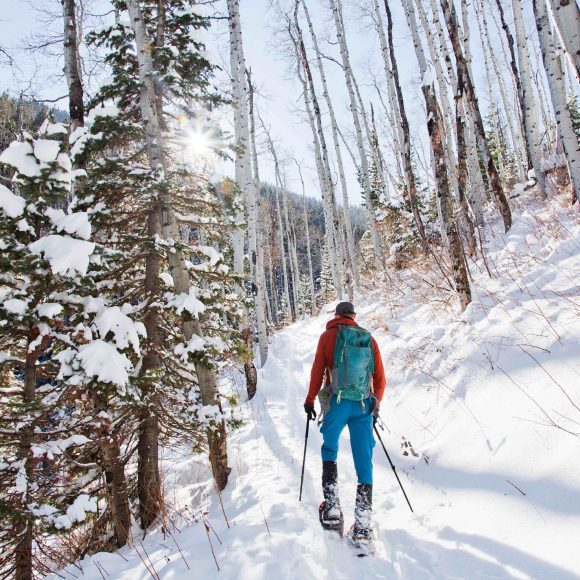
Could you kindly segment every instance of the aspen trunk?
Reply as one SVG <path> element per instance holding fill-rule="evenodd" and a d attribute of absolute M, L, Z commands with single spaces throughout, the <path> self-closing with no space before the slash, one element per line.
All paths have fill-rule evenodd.
<path fill-rule="evenodd" d="M 454 217 L 452 199 L 449 188 L 449 182 L 446 169 L 442 135 L 443 129 L 440 112 L 436 99 L 433 84 L 426 83 L 424 79 L 422 88 L 427 108 L 428 118 L 427 124 L 434 158 L 435 175 L 437 184 L 437 193 L 440 203 L 442 223 L 446 233 L 455 287 L 460 299 L 461 309 L 464 310 L 471 301 L 471 295 L 464 253 L 456 221 Z"/>
<path fill-rule="evenodd" d="M 445 18 L 449 35 L 457 63 L 457 67 L 461 72 L 463 79 L 465 92 L 471 111 L 474 115 L 474 121 L 478 136 L 478 140 L 490 180 L 491 187 L 495 200 L 496 205 L 502 218 L 506 232 L 510 229 L 512 221 L 510 209 L 494 162 L 490 152 L 487 140 L 475 90 L 461 45 L 458 32 L 459 28 L 454 4 L 449 4 L 448 0 L 441 0 L 441 4 Z"/>
<path fill-rule="evenodd" d="M 387 17 L 387 38 L 394 83 L 403 135 L 403 155 L 404 167 L 407 184 L 407 195 L 419 236 L 424 246 L 426 243 L 426 236 L 422 218 L 419 211 L 417 199 L 417 192 L 414 172 L 412 163 L 410 130 L 405 108 L 398 70 L 398 66 L 394 50 L 393 35 L 393 22 L 389 4 L 389 0 L 384 0 L 385 9 Z"/>
<path fill-rule="evenodd" d="M 327 86 L 326 75 L 324 69 L 316 35 L 315 34 L 307 7 L 306 0 L 302 0 L 303 7 L 310 33 L 317 60 L 317 64 L 323 89 L 323 96 L 326 102 L 329 113 L 331 129 L 339 177 L 343 198 L 343 211 L 346 233 L 346 238 L 350 267 L 353 276 L 355 289 L 359 289 L 360 277 L 356 253 L 350 213 L 349 199 L 343 163 L 342 154 L 338 137 L 338 126 L 335 115 L 331 97 Z"/>
<path fill-rule="evenodd" d="M 300 165 L 296 162 L 300 178 L 302 188 L 303 208 L 303 215 L 306 240 L 306 246 L 309 272 L 309 283 L 311 307 L 311 314 L 314 315 L 316 310 L 316 301 L 314 279 L 312 263 L 312 259 L 309 226 L 306 205 L 305 187 Z"/>
<path fill-rule="evenodd" d="M 65 74 L 67 81 L 69 97 L 69 112 L 72 132 L 79 127 L 84 126 L 84 113 L 83 90 L 79 68 L 78 64 L 79 60 L 77 42 L 77 32 L 75 6 L 75 0 L 61 0 L 63 8 L 64 34 L 64 54 Z"/>
<path fill-rule="evenodd" d="M 453 209 L 453 200 L 450 189 L 450 182 L 447 172 L 445 150 L 444 129 L 440 111 L 436 98 L 433 79 L 427 65 L 416 23 L 415 14 L 410 0 L 403 0 L 405 10 L 412 35 L 416 55 L 423 80 L 422 89 L 425 101 L 427 116 L 427 127 L 431 144 L 432 164 L 435 174 L 442 226 L 450 255 L 455 286 L 460 298 L 461 307 L 463 311 L 471 300 L 469 284 L 463 249 Z"/>
<path fill-rule="evenodd" d="M 559 33 L 560 41 L 565 50 L 570 62 L 574 69 L 577 81 L 580 82 L 580 8 L 575 0 L 550 0 L 550 3 L 556 24 L 557 32 Z"/>
<path fill-rule="evenodd" d="M 321 192 L 324 214 L 325 228 L 328 245 L 333 284 L 339 299 L 342 299 L 343 293 L 342 279 L 339 258 L 338 230 L 336 220 L 336 209 L 325 138 L 322 126 L 320 109 L 314 88 L 314 84 L 297 18 L 297 9 L 299 5 L 295 4 L 295 30 L 298 38 L 294 38 L 290 28 L 289 33 L 294 43 L 297 61 L 297 75 L 303 87 L 303 96 L 312 132 L 316 163 Z M 305 71 L 303 76 L 301 70 Z"/>
<path fill-rule="evenodd" d="M 257 238 L 256 243 L 257 244 L 256 251 L 251 260 L 255 267 L 254 278 L 256 301 L 256 320 L 260 353 L 260 363 L 263 368 L 266 361 L 268 352 L 268 338 L 266 321 L 267 317 L 266 306 L 267 302 L 265 292 L 264 256 L 263 239 L 257 226 L 259 219 L 259 211 L 260 207 L 258 202 L 260 186 L 258 158 L 256 146 L 255 135 L 254 98 L 254 89 L 252 84 L 250 72 L 248 71 L 249 105 L 250 133 L 250 138 L 254 178 L 254 216 L 253 227 Z"/>
<path fill-rule="evenodd" d="M 540 133 L 538 125 L 538 119 L 533 91 L 533 84 L 532 69 L 523 18 L 523 10 L 520 0 L 512 0 L 512 6 L 517 43 L 517 51 L 521 80 L 521 100 L 523 104 L 523 115 L 526 140 L 529 144 L 529 150 L 530 158 L 537 182 L 540 194 L 544 198 L 546 197 L 545 176 L 541 166 L 542 153 L 540 141 Z"/>
<path fill-rule="evenodd" d="M 511 141 L 513 153 L 518 161 L 517 166 L 517 173 L 519 178 L 523 180 L 525 176 L 523 172 L 528 170 L 527 157 L 523 137 L 520 131 L 521 125 L 519 122 L 520 117 L 516 109 L 516 115 L 512 114 L 513 108 L 510 104 L 510 100 L 508 96 L 503 76 L 501 73 L 496 55 L 496 51 L 491 50 L 491 43 L 487 19 L 483 7 L 483 2 L 480 2 L 480 10 L 478 13 L 481 17 L 481 25 L 483 30 L 481 37 L 482 47 L 487 50 L 498 85 L 505 113 Z"/>
<path fill-rule="evenodd" d="M 350 102 L 350 108 L 353 120 L 360 161 L 360 167 L 365 197 L 366 209 L 373 246 L 375 261 L 375 267 L 378 269 L 384 268 L 384 253 L 380 241 L 377 230 L 375 213 L 373 209 L 368 163 L 365 150 L 360 122 L 357 110 L 356 101 L 352 83 L 352 71 L 350 63 L 350 59 L 344 31 L 339 14 L 337 4 L 337 0 L 330 0 L 329 4 L 331 8 L 336 29 L 337 37 L 339 44 L 342 63 L 344 71 L 346 84 Z"/>
<path fill-rule="evenodd" d="M 234 239 L 234 270 L 239 276 L 244 276 L 245 234 L 242 224 L 247 223 L 248 237 L 248 250 L 250 257 L 250 268 L 254 283 L 257 287 L 255 261 L 257 257 L 256 200 L 255 183 L 252 176 L 250 154 L 250 139 L 248 125 L 248 91 L 246 83 L 246 71 L 241 32 L 238 0 L 227 0 L 230 23 L 230 60 L 234 105 L 234 118 L 236 145 L 235 180 L 244 200 L 246 215 L 239 205 L 237 210 L 233 235 Z M 257 386 L 257 373 L 252 360 L 245 360 L 244 367 L 248 400 L 254 397 Z M 252 332 L 249 321 L 249 312 L 243 304 L 242 313 L 241 332 L 249 352 L 253 351 Z M 238 291 L 242 303 L 245 297 L 245 289 L 240 285 Z"/>
<path fill-rule="evenodd" d="M 577 201 L 580 191 L 580 144 L 576 135 L 571 116 L 566 101 L 565 83 L 563 78 L 553 34 L 550 29 L 546 0 L 533 0 L 533 6 L 543 59 L 546 70 L 551 97 L 560 139 L 568 164 L 573 190 L 573 201 Z"/>

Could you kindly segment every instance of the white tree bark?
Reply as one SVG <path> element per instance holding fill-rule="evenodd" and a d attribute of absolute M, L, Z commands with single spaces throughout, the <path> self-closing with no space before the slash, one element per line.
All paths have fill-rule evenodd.
<path fill-rule="evenodd" d="M 309 283 L 311 310 L 311 314 L 314 315 L 316 310 L 316 300 L 314 279 L 312 261 L 311 246 L 309 225 L 306 204 L 305 187 L 300 164 L 296 162 L 301 182 L 303 202 L 303 215 L 305 231 L 309 273 Z"/>
<path fill-rule="evenodd" d="M 550 0 L 550 2 L 560 40 L 571 63 L 574 68 L 577 81 L 580 82 L 580 8 L 575 0 Z"/>
<path fill-rule="evenodd" d="M 345 296 L 341 266 L 344 262 L 341 259 L 336 207 L 327 149 L 322 123 L 321 114 L 314 88 L 314 84 L 306 54 L 301 32 L 297 20 L 297 3 L 295 9 L 295 25 L 294 32 L 297 38 L 291 33 L 293 43 L 296 51 L 297 67 L 297 75 L 303 87 L 303 97 L 312 132 L 315 152 L 315 158 L 321 191 L 325 222 L 325 228 L 329 251 L 330 263 L 334 286 L 339 300 Z"/>
<path fill-rule="evenodd" d="M 255 137 L 254 92 L 250 74 L 248 71 L 249 105 L 250 131 L 250 140 L 253 166 L 254 188 L 254 211 L 253 222 L 256 238 L 256 242 L 255 267 L 254 276 L 256 307 L 256 321 L 259 347 L 260 351 L 260 363 L 263 368 L 266 361 L 268 352 L 267 315 L 267 307 L 266 290 L 264 266 L 264 257 L 263 236 L 260 235 L 261 230 L 257 227 L 259 220 L 259 211 L 260 207 L 258 202 L 260 185 L 258 157 Z M 253 264 L 254 259 L 250 260 Z"/>
<path fill-rule="evenodd" d="M 535 100 L 533 92 L 533 80 L 529 49 L 524 25 L 522 4 L 520 0 L 512 0 L 512 7 L 516 36 L 518 61 L 521 80 L 522 95 L 524 106 L 523 116 L 524 120 L 524 127 L 531 157 L 531 160 L 541 197 L 545 198 L 546 194 L 545 187 L 545 175 L 541 167 L 542 151 L 540 141 L 540 132 L 538 124 L 538 118 Z"/>
<path fill-rule="evenodd" d="M 323 96 L 326 102 L 329 113 L 331 130 L 343 200 L 343 212 L 346 230 L 347 245 L 350 267 L 353 277 L 355 289 L 358 290 L 360 281 L 360 277 L 356 253 L 350 213 L 350 207 L 342 156 L 338 135 L 337 123 L 331 97 L 328 88 L 323 64 L 317 38 L 314 31 L 307 6 L 306 0 L 302 0 L 302 4 L 307 22 L 317 60 L 317 65 L 319 72 L 323 90 Z"/>
<path fill-rule="evenodd" d="M 360 121 L 358 114 L 352 80 L 352 72 L 349 54 L 344 32 L 339 15 L 336 0 L 329 0 L 335 24 L 347 89 L 349 95 L 351 114 L 352 114 L 360 160 L 360 166 L 366 205 L 366 212 L 372 239 L 375 262 L 376 269 L 382 269 L 385 263 L 384 254 L 377 231 L 375 210 L 372 203 L 371 194 L 371 189 L 368 162 L 366 155 Z"/>
<path fill-rule="evenodd" d="M 500 69 L 496 53 L 497 52 L 491 49 L 491 39 L 482 0 L 480 0 L 478 15 L 478 22 L 482 30 L 480 36 L 483 50 L 489 53 L 489 57 L 498 86 L 508 127 L 513 154 L 517 160 L 516 169 L 518 178 L 522 181 L 525 177 L 526 159 L 524 142 L 520 130 L 521 125 L 518 120 L 518 111 L 514 109 L 507 92 L 503 76 Z"/>
<path fill-rule="evenodd" d="M 567 105 L 564 79 L 559 61 L 557 48 L 555 44 L 549 21 L 546 0 L 533 0 L 534 11 L 543 59 L 546 70 L 549 87 L 559 135 L 567 160 L 573 188 L 573 199 L 577 200 L 580 193 L 580 144 L 575 133 L 570 113 Z"/>

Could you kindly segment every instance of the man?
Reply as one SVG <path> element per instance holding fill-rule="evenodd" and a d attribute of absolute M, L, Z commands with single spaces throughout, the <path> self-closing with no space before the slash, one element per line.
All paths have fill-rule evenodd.
<path fill-rule="evenodd" d="M 337 305 L 334 318 L 327 323 L 326 330 L 320 337 L 312 369 L 309 389 L 304 408 L 309 420 L 316 418 L 314 403 L 318 394 L 323 414 L 322 428 L 323 442 L 321 450 L 323 464 L 322 483 L 324 500 L 320 507 L 320 521 L 324 528 L 336 531 L 343 535 L 343 518 L 338 495 L 337 472 L 337 459 L 339 438 L 345 426 L 349 428 L 352 452 L 358 480 L 355 507 L 355 523 L 349 535 L 356 547 L 371 541 L 372 497 L 372 452 L 375 444 L 373 430 L 386 384 L 383 365 L 377 343 L 366 330 L 356 324 L 354 306 L 348 302 L 342 302 Z M 320 391 L 324 377 L 326 386 Z"/>

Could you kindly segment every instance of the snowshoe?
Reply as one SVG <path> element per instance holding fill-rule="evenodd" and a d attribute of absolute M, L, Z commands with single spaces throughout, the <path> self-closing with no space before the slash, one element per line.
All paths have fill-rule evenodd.
<path fill-rule="evenodd" d="M 334 506 L 328 510 L 326 508 L 326 501 L 323 501 L 319 507 L 319 518 L 321 525 L 324 530 L 335 532 L 342 538 L 344 531 L 344 520 L 342 511 L 338 505 Z"/>
<path fill-rule="evenodd" d="M 354 550 L 357 557 L 363 557 L 375 555 L 375 538 L 372 528 L 364 529 L 355 527 L 353 523 L 347 535 L 347 539 L 349 544 Z"/>

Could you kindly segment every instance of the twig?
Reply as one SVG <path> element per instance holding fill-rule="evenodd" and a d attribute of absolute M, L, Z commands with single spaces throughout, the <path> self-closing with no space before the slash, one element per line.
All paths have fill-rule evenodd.
<path fill-rule="evenodd" d="M 509 480 L 506 479 L 507 482 L 511 485 L 524 496 L 526 496 L 526 493 L 524 492 L 517 486 Z"/>
<path fill-rule="evenodd" d="M 217 489 L 217 485 L 216 488 L 221 507 L 228 529 L 230 529 L 230 525 L 226 514 L 222 499 L 221 492 Z M 215 481 L 214 484 L 215 486 Z"/>
<path fill-rule="evenodd" d="M 220 571 L 220 568 L 214 551 L 209 532 L 209 527 L 205 519 L 204 520 L 204 525 L 208 539 L 213 557 L 218 571 Z"/>
<path fill-rule="evenodd" d="M 264 522 L 265 524 L 269 535 L 271 536 L 271 532 L 270 532 L 268 524 L 266 518 L 261 502 L 259 502 L 260 507 L 263 515 Z"/>

